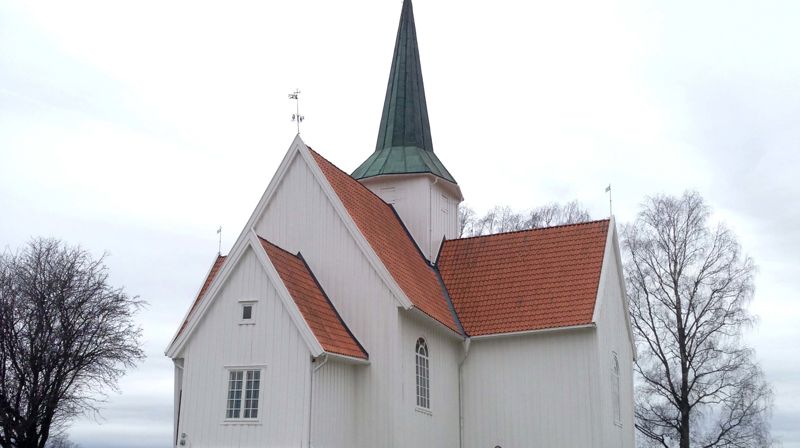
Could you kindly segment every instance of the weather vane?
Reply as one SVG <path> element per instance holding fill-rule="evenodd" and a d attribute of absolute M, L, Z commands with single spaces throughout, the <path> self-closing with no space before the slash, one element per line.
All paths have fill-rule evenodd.
<path fill-rule="evenodd" d="M 609 199 L 609 216 L 611 216 L 613 215 L 612 206 L 611 184 L 610 184 L 606 187 L 605 192 L 608 193 Z"/>
<path fill-rule="evenodd" d="M 300 123 L 304 120 L 304 116 L 300 114 L 299 109 L 299 94 L 301 93 L 299 89 L 297 89 L 288 95 L 289 99 L 295 100 L 296 104 L 296 113 L 292 115 L 292 122 L 296 122 L 297 128 L 297 134 L 300 135 Z"/>

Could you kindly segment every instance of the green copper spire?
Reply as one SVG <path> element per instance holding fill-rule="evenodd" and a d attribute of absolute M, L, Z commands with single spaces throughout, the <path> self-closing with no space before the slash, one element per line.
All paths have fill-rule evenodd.
<path fill-rule="evenodd" d="M 352 177 L 361 179 L 379 175 L 389 174 L 430 173 L 455 183 L 452 176 L 434 154 L 420 62 L 412 5 L 411 0 L 404 0 L 385 100 L 375 152 L 353 172 Z"/>

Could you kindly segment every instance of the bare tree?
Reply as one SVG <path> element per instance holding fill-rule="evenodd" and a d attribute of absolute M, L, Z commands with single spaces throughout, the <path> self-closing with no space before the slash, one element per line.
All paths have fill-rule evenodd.
<path fill-rule="evenodd" d="M 741 339 L 742 330 L 755 321 L 745 308 L 753 296 L 754 265 L 751 259 L 743 254 L 734 234 L 723 225 L 710 226 L 708 207 L 696 192 L 687 192 L 682 197 L 658 196 L 647 199 L 634 223 L 624 227 L 625 272 L 638 355 L 635 365 L 639 378 L 636 396 L 636 426 L 647 446 L 676 447 L 758 447 L 771 445 L 768 422 L 772 399 L 771 390 L 754 358 L 752 350 L 743 345 Z"/>
<path fill-rule="evenodd" d="M 96 406 L 103 397 L 97 393 L 107 387 L 115 388 L 119 378 L 144 355 L 140 347 L 141 329 L 134 324 L 134 314 L 143 306 L 143 302 L 108 284 L 108 273 L 102 259 L 93 259 L 89 253 L 77 247 L 69 247 L 55 239 L 34 239 L 20 252 L 0 254 L 0 424 L 0 447 L 43 448 L 51 435 L 57 434 L 71 418 L 83 412 L 96 410 Z"/>
<path fill-rule="evenodd" d="M 75 443 L 69 440 L 69 438 L 62 434 L 50 436 L 46 444 L 46 448 L 77 448 L 80 446 Z"/>
<path fill-rule="evenodd" d="M 552 203 L 526 211 L 516 212 L 507 206 L 502 207 L 498 206 L 490 210 L 483 217 L 477 217 L 473 209 L 466 206 L 459 207 L 459 220 L 461 236 L 475 236 L 530 229 L 566 224 L 572 224 L 591 220 L 590 214 L 576 200 L 564 204 Z"/>

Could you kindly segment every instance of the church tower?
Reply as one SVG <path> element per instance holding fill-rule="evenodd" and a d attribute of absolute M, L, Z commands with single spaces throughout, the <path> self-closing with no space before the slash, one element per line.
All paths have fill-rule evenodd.
<path fill-rule="evenodd" d="M 376 148 L 372 155 L 353 172 L 352 176 L 385 201 L 393 206 L 424 255 L 429 261 L 434 262 L 443 238 L 453 239 L 459 237 L 458 214 L 458 205 L 463 199 L 460 189 L 453 177 L 434 153 L 423 82 L 412 4 L 411 0 L 404 0 L 378 136 Z"/>

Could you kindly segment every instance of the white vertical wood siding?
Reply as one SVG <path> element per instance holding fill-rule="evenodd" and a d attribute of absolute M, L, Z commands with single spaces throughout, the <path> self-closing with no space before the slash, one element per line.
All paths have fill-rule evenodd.
<path fill-rule="evenodd" d="M 302 157 L 296 155 L 255 227 L 258 234 L 293 253 L 300 251 L 347 325 L 369 353 L 370 365 L 353 369 L 357 386 L 354 396 L 355 404 L 341 403 L 342 409 L 355 408 L 356 430 L 355 446 L 391 447 L 394 434 L 394 409 L 390 404 L 400 399 L 398 356 L 399 337 L 398 310 L 392 294 L 359 248 Z M 350 396 L 346 390 L 327 392 L 342 397 Z M 344 387 L 345 381 L 331 382 L 332 387 Z M 331 434 L 332 439 L 341 440 L 345 436 Z"/>
<path fill-rule="evenodd" d="M 600 368 L 599 375 L 601 422 L 604 446 L 634 448 L 633 383 L 633 354 L 628 335 L 625 315 L 628 311 L 624 307 L 623 291 L 620 287 L 619 278 L 620 273 L 615 259 L 618 248 L 616 241 L 606 249 L 605 264 L 606 271 L 600 291 L 602 298 L 598 318 L 598 356 Z M 615 424 L 612 385 L 612 352 L 617 352 L 620 368 L 620 387 L 621 425 Z"/>
<path fill-rule="evenodd" d="M 357 446 L 356 441 L 356 393 L 355 370 L 366 367 L 332 361 L 328 361 L 315 373 L 313 381 L 312 444 L 313 448 L 351 448 Z"/>
<path fill-rule="evenodd" d="M 505 448 L 538 447 L 580 448 L 601 446 L 595 422 L 593 408 L 596 371 L 595 334 L 593 329 L 583 329 L 522 336 L 502 337 L 473 341 L 463 371 L 464 426 L 464 448 L 491 448 L 497 446 Z"/>
<path fill-rule="evenodd" d="M 452 195 L 449 191 L 444 188 L 442 180 L 432 186 L 430 195 L 431 199 L 431 227 L 432 231 L 431 252 L 433 258 L 437 257 L 443 236 L 449 239 L 459 238 L 458 211 L 459 200 Z"/>
<path fill-rule="evenodd" d="M 393 205 L 411 235 L 427 259 L 433 260 L 438 253 L 439 247 L 444 236 L 450 239 L 458 237 L 458 215 L 457 211 L 458 201 L 452 194 L 441 186 L 444 181 L 438 180 L 430 175 L 388 175 L 365 179 L 361 182 L 385 201 Z"/>
<path fill-rule="evenodd" d="M 419 447 L 457 447 L 459 438 L 459 410 L 458 363 L 460 359 L 461 340 L 448 333 L 437 324 L 408 312 L 401 312 L 402 339 L 401 344 L 402 378 L 402 399 L 396 403 L 399 427 L 396 446 L 412 448 Z M 420 337 L 424 338 L 428 346 L 431 402 L 429 413 L 417 410 L 416 401 L 416 359 L 415 354 L 416 342 Z"/>
<path fill-rule="evenodd" d="M 220 447 L 224 446 L 255 447 L 301 446 L 307 437 L 308 401 L 310 365 L 310 353 L 284 306 L 251 249 L 247 250 L 213 301 L 181 354 L 184 359 L 183 394 L 179 432 L 188 434 L 188 447 Z M 254 424 L 228 423 L 224 422 L 227 388 L 227 372 L 224 366 L 243 366 L 266 365 L 261 382 L 259 422 Z M 240 304 L 241 299 L 257 300 L 255 311 L 256 325 L 240 325 Z"/>

